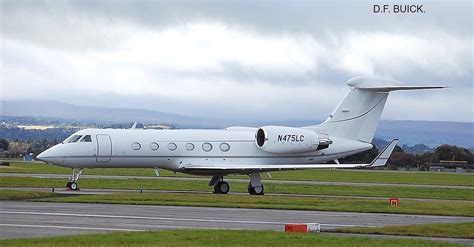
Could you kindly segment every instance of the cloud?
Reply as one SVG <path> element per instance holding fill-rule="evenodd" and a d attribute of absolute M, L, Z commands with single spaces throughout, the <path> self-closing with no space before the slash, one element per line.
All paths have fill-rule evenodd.
<path fill-rule="evenodd" d="M 448 33 L 433 31 L 429 34 L 421 34 L 416 35 L 381 32 L 373 32 L 367 33 L 353 32 L 341 37 L 335 37 L 334 45 L 335 57 L 333 65 L 347 72 L 355 74 L 380 75 L 393 76 L 426 71 L 439 75 L 463 76 L 468 74 L 471 68 L 469 63 L 472 54 L 471 37 L 456 37 Z"/>
<path fill-rule="evenodd" d="M 389 106 L 384 116 L 390 118 L 419 117 L 435 120 L 444 119 L 429 107 L 435 108 L 442 101 L 448 109 L 458 103 L 459 112 L 472 112 L 472 99 L 467 92 L 472 91 L 472 35 L 433 26 L 425 31 L 404 30 L 389 28 L 370 30 L 353 25 L 351 31 L 346 28 L 315 30 L 303 24 L 301 29 L 294 26 L 266 28 L 272 18 L 265 14 L 259 22 L 255 12 L 249 18 L 254 21 L 239 19 L 239 14 L 219 15 L 217 9 L 201 7 L 197 13 L 180 5 L 173 13 L 183 18 L 166 15 L 159 18 L 140 14 L 126 8 L 114 7 L 108 12 L 103 9 L 63 2 L 57 5 L 10 7 L 16 10 L 3 13 L 0 39 L 2 43 L 0 68 L 3 97 L 16 98 L 34 97 L 55 99 L 76 104 L 101 104 L 112 106 L 142 107 L 177 113 L 202 116 L 218 115 L 229 118 L 312 119 L 324 119 L 347 90 L 344 81 L 355 75 L 372 75 L 383 76 L 410 82 L 430 83 L 451 80 L 461 89 L 455 93 L 429 92 L 437 97 L 425 97 L 423 92 L 410 99 L 394 97 L 396 104 L 407 112 Z M 473 121 L 472 115 L 453 114 L 453 120 Z M 459 101 L 449 101 L 449 97 L 458 97 Z M 188 19 L 183 13 L 192 13 Z M 351 27 L 348 16 L 345 21 Z"/>
<path fill-rule="evenodd" d="M 314 58 L 318 51 L 318 46 L 309 35 L 280 35 L 266 36 L 247 30 L 242 30 L 230 27 L 220 23 L 193 23 L 157 31 L 137 28 L 129 33 L 135 34 L 128 38 L 117 51 L 100 53 L 99 58 L 108 59 L 112 61 L 125 62 L 136 65 L 157 67 L 164 70 L 197 71 L 215 72 L 222 71 L 224 66 L 231 63 L 238 64 L 246 69 L 250 69 L 258 71 L 280 73 L 304 73 L 317 67 Z"/>

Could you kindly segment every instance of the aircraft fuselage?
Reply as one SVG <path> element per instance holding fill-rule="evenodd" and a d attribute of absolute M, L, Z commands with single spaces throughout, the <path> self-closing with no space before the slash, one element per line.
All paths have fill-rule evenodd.
<path fill-rule="evenodd" d="M 332 138 L 333 143 L 326 149 L 302 153 L 275 154 L 264 151 L 257 147 L 255 140 L 255 131 L 249 130 L 205 130 L 187 129 L 183 130 L 125 129 L 86 129 L 77 132 L 73 135 L 81 136 L 81 140 L 69 143 L 66 141 L 51 148 L 41 154 L 40 159 L 49 163 L 60 166 L 75 168 L 161 168 L 173 171 L 181 171 L 180 166 L 186 164 L 218 164 L 224 166 L 233 164 L 246 165 L 308 164 L 322 163 L 354 154 L 372 148 L 371 144 L 363 142 L 338 138 Z M 81 141 L 87 135 L 91 136 L 90 142 Z M 215 175 L 215 171 L 206 175 Z M 204 173 L 202 172 L 188 172 L 192 173 Z"/>

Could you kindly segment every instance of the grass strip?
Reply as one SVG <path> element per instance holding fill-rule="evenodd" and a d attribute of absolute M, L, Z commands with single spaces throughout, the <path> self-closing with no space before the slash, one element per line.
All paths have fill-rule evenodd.
<path fill-rule="evenodd" d="M 131 193 L 115 194 L 62 196 L 58 193 L 26 191 L 0 191 L 0 200 L 19 200 L 49 202 L 80 203 L 90 203 L 150 205 L 199 206 L 220 207 L 243 208 L 282 209 L 305 210 L 358 212 L 373 213 L 394 213 L 417 214 L 439 215 L 456 216 L 474 216 L 474 203 L 448 202 L 433 203 L 424 201 L 408 200 L 404 200 L 399 207 L 390 207 L 387 202 L 378 200 L 356 199 L 318 198 L 275 196 L 222 195 L 214 194 L 193 194 L 171 193 Z"/>
<path fill-rule="evenodd" d="M 413 225 L 405 226 L 397 226 L 375 227 L 359 227 L 341 228 L 331 229 L 325 230 L 329 232 L 348 233 L 375 234 L 394 235 L 416 236 L 437 237 L 462 238 L 467 238 L 474 239 L 474 222 L 468 222 L 466 223 L 452 223 L 430 224 Z"/>
<path fill-rule="evenodd" d="M 362 237 L 329 236 L 325 236 L 314 234 L 308 234 L 288 233 L 272 231 L 225 230 L 165 230 L 163 231 L 133 232 L 116 232 L 104 234 L 95 234 L 68 236 L 26 239 L 10 240 L 0 240 L 0 246 L 70 246 L 68 247 L 78 246 L 188 246 L 292 246 L 296 245 L 301 246 L 325 246 L 329 247 L 346 246 L 386 246 L 390 247 L 409 246 L 416 246 L 420 247 L 431 246 L 460 246 L 460 245 L 441 242 L 436 242 L 423 240 L 403 239 L 382 239 Z"/>
<path fill-rule="evenodd" d="M 3 190 L 1 191 L 0 192 L 0 200 L 25 200 L 41 198 L 48 198 L 57 196 L 60 194 L 48 192 L 32 191 L 23 191 L 7 190 Z"/>
<path fill-rule="evenodd" d="M 32 201 L 79 203 L 129 204 L 146 205 L 198 206 L 219 207 L 242 208 L 279 209 L 302 210 L 332 211 L 349 212 L 380 213 L 394 213 L 413 214 L 434 215 L 457 216 L 474 216 L 474 203 L 454 202 L 440 202 L 436 203 L 425 201 L 409 200 L 405 200 L 401 202 L 399 207 L 390 207 L 388 201 L 382 200 L 358 199 L 322 198 L 312 197 L 264 196 L 234 195 L 204 194 L 162 193 L 124 193 L 122 194 L 90 195 L 81 195 L 75 196 L 32 199 Z"/>
<path fill-rule="evenodd" d="M 393 186 L 360 186 L 338 185 L 318 185 L 296 184 L 267 183 L 264 190 L 268 193 L 297 194 L 320 195 L 357 196 L 386 197 L 422 198 L 429 199 L 446 199 L 469 200 L 474 201 L 474 190 L 464 189 L 440 188 L 399 187 Z M 213 191 L 205 181 L 195 181 L 148 179 L 98 179 L 84 178 L 79 180 L 80 187 L 84 189 L 89 188 L 120 189 L 176 190 L 189 191 Z M 0 186 L 7 187 L 65 187 L 66 179 L 43 178 L 23 177 L 2 177 L 0 180 Z M 241 182 L 230 182 L 231 192 L 247 192 L 247 183 Z"/>
<path fill-rule="evenodd" d="M 455 185 L 474 186 L 474 178 L 473 174 L 440 173 L 426 172 L 383 171 L 349 170 L 337 170 L 312 169 L 308 170 L 272 172 L 272 179 L 317 181 L 338 182 L 352 182 L 402 184 L 421 184 L 444 185 Z M 70 174 L 72 169 L 53 166 L 38 162 L 11 162 L 9 167 L 0 167 L 0 173 L 39 173 Z M 94 169 L 86 169 L 83 174 L 98 175 L 117 175 L 140 176 L 154 176 L 153 169 L 125 168 L 109 168 L 105 169 L 99 168 Z M 180 173 L 174 174 L 173 172 L 162 170 L 160 172 L 161 176 L 171 176 L 192 177 L 189 175 Z M 231 177 L 238 177 L 247 178 L 246 176 L 228 176 Z"/>

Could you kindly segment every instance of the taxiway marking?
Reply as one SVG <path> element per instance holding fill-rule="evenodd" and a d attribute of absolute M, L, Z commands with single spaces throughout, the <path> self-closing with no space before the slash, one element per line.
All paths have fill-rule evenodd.
<path fill-rule="evenodd" d="M 280 222 L 258 221 L 244 221 L 228 220 L 210 219 L 188 218 L 181 218 L 161 217 L 139 216 L 115 215 L 109 215 L 87 214 L 60 213 L 35 212 L 27 211 L 0 211 L 0 214 L 12 214 L 35 215 L 62 216 L 83 217 L 108 218 L 134 219 L 159 220 L 184 221 L 210 222 L 221 223 L 232 223 L 255 224 L 270 224 L 277 225 L 292 224 L 292 222 Z M 356 225 L 331 224 L 320 224 L 321 226 L 344 227 L 353 227 Z"/>
<path fill-rule="evenodd" d="M 0 223 L 0 226 L 5 226 L 20 227 L 24 227 L 43 228 L 50 228 L 67 229 L 86 230 L 93 230 L 112 231 L 145 231 L 147 230 L 131 229 L 111 228 L 107 228 L 87 227 L 80 227 L 66 226 L 62 226 L 42 225 L 33 225 L 13 224 L 6 224 Z"/>

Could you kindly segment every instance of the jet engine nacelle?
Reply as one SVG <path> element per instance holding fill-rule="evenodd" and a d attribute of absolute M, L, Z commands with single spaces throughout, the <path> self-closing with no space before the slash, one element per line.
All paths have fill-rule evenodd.
<path fill-rule="evenodd" d="M 318 133 L 312 130 L 299 128 L 276 126 L 265 126 L 258 129 L 256 133 L 256 145 L 261 149 L 268 152 L 273 153 L 281 154 L 288 153 L 298 153 L 316 151 L 320 142 L 318 137 Z"/>

